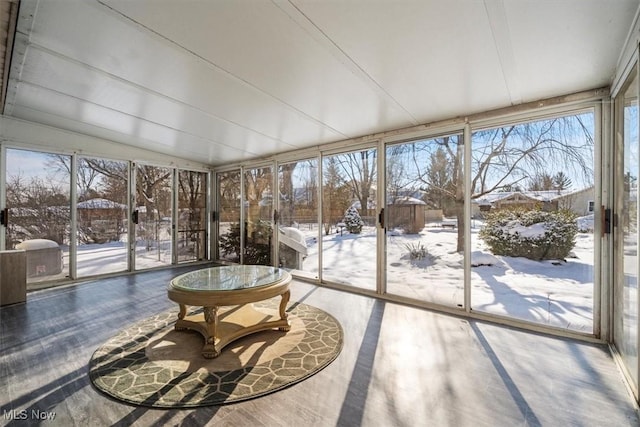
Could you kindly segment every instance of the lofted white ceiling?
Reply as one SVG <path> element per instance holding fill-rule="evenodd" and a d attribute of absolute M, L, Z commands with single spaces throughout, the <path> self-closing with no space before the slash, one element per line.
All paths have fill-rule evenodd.
<path fill-rule="evenodd" d="M 618 60 L 639 5 L 639 0 L 483 0 L 326 0 L 182 0 L 22 0 L 4 114 L 207 164 L 219 165 L 469 114 L 610 85 Z"/>

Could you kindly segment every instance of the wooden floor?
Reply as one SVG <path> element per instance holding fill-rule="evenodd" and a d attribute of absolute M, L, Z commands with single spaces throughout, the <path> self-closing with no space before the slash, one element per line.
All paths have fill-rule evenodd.
<path fill-rule="evenodd" d="M 26 425 L 24 421 L 10 419 L 25 417 L 34 425 L 33 415 L 51 413 L 56 418 L 41 425 L 80 426 L 138 425 L 143 426 L 185 425 L 250 426 L 634 426 L 640 425 L 638 412 L 606 347 L 534 334 L 389 303 L 298 282 L 292 285 L 292 302 L 299 301 L 327 310 L 342 323 L 346 340 L 341 355 L 319 374 L 282 391 L 243 403 L 190 410 L 156 410 L 127 405 L 107 398 L 91 387 L 86 366 L 94 350 L 125 326 L 173 306 L 166 296 L 166 283 L 174 276 L 187 270 L 181 268 L 112 278 L 28 294 L 28 303 L 0 308 L 0 425 Z"/>

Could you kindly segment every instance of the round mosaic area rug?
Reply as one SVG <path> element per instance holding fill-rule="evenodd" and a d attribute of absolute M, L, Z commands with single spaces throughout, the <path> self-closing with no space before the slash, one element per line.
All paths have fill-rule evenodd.
<path fill-rule="evenodd" d="M 175 331 L 173 327 L 177 318 L 177 309 L 159 314 L 131 326 L 111 339 L 95 351 L 89 363 L 89 376 L 95 387 L 109 396 L 131 404 L 162 408 L 180 408 L 227 404 L 262 396 L 282 389 L 305 379 L 318 372 L 332 362 L 342 350 L 343 332 L 338 320 L 322 310 L 302 303 L 295 303 L 288 309 L 291 328 L 290 332 L 265 331 L 242 338 L 226 346 L 217 358 L 207 360 L 200 354 L 205 340 L 199 333 L 192 331 Z M 255 304 L 256 308 L 269 314 L 276 314 L 279 299 Z"/>

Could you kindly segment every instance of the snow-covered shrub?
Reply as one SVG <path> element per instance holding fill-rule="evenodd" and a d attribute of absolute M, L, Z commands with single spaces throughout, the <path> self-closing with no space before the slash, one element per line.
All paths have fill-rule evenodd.
<path fill-rule="evenodd" d="M 409 253 L 409 258 L 412 260 L 421 259 L 426 258 L 429 254 L 427 249 L 422 243 L 419 242 L 415 243 L 409 243 L 405 244 L 405 247 Z"/>
<path fill-rule="evenodd" d="M 363 220 L 355 207 L 351 206 L 346 210 L 343 221 L 349 233 L 356 234 L 360 233 L 364 224 Z"/>
<path fill-rule="evenodd" d="M 567 257 L 575 245 L 575 238 L 578 231 L 575 214 L 566 210 L 548 212 L 536 210 L 513 209 L 515 210 L 501 210 L 487 214 L 485 223 L 479 234 L 490 249 L 496 255 L 502 255 L 514 257 L 524 257 L 535 260 L 550 259 L 563 259 Z"/>

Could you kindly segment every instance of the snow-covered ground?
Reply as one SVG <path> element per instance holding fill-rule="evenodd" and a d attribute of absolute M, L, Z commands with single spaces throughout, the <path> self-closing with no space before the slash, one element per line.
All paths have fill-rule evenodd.
<path fill-rule="evenodd" d="M 101 244 L 86 244 L 78 246 L 77 273 L 79 278 L 111 273 L 127 271 L 127 246 L 126 242 L 113 242 Z M 170 241 L 161 242 L 160 251 L 154 246 L 148 250 L 144 241 L 139 241 L 136 247 L 136 269 L 141 270 L 170 265 L 172 261 L 170 247 Z M 29 289 L 39 288 L 38 284 L 65 278 L 69 273 L 69 247 L 63 246 L 63 260 L 64 268 L 61 274 L 36 277 L 29 278 Z"/>
<path fill-rule="evenodd" d="M 594 258 L 594 242 L 592 233 L 578 233 L 572 259 L 554 261 L 535 261 L 527 259 L 491 255 L 478 235 L 481 223 L 474 221 L 472 225 L 471 290 L 471 305 L 473 310 L 508 316 L 543 324 L 585 332 L 592 332 L 593 318 Z M 464 279 L 463 256 L 456 252 L 457 230 L 434 225 L 425 227 L 419 234 L 405 234 L 395 231 L 388 232 L 386 244 L 387 293 L 456 307 L 464 304 Z M 360 235 L 334 233 L 323 237 L 323 278 L 373 290 L 376 285 L 376 239 L 374 227 L 364 227 Z M 318 245 L 314 242 L 315 233 L 309 229 L 308 239 L 309 254 L 302 267 L 307 272 L 318 274 Z M 422 244 L 428 255 L 421 259 L 410 259 L 410 248 L 419 248 Z"/>
<path fill-rule="evenodd" d="M 594 242 L 592 233 L 579 233 L 574 251 L 575 257 L 562 261 L 534 261 L 526 259 L 491 255 L 477 235 L 481 224 L 474 220 L 472 227 L 471 305 L 473 310 L 514 317 L 520 319 L 578 331 L 591 332 L 593 322 Z M 456 252 L 457 230 L 434 225 L 425 227 L 419 234 L 405 234 L 391 230 L 386 238 L 387 293 L 455 307 L 464 304 L 464 272 L 462 255 Z M 364 226 L 361 234 L 337 233 L 322 236 L 323 245 L 322 258 L 324 279 L 375 291 L 377 266 L 376 253 L 376 228 Z M 83 277 L 126 270 L 126 242 L 105 244 L 79 245 L 78 250 L 78 276 Z M 308 254 L 301 269 L 314 276 L 318 275 L 319 252 L 317 225 L 299 225 L 306 238 Z M 158 251 L 154 248 L 148 251 L 141 241 L 136 250 L 136 268 L 141 269 L 171 264 L 169 250 Z M 425 248 L 426 257 L 413 260 L 409 255 L 410 249 Z M 69 265 L 65 250 L 65 267 Z"/>

